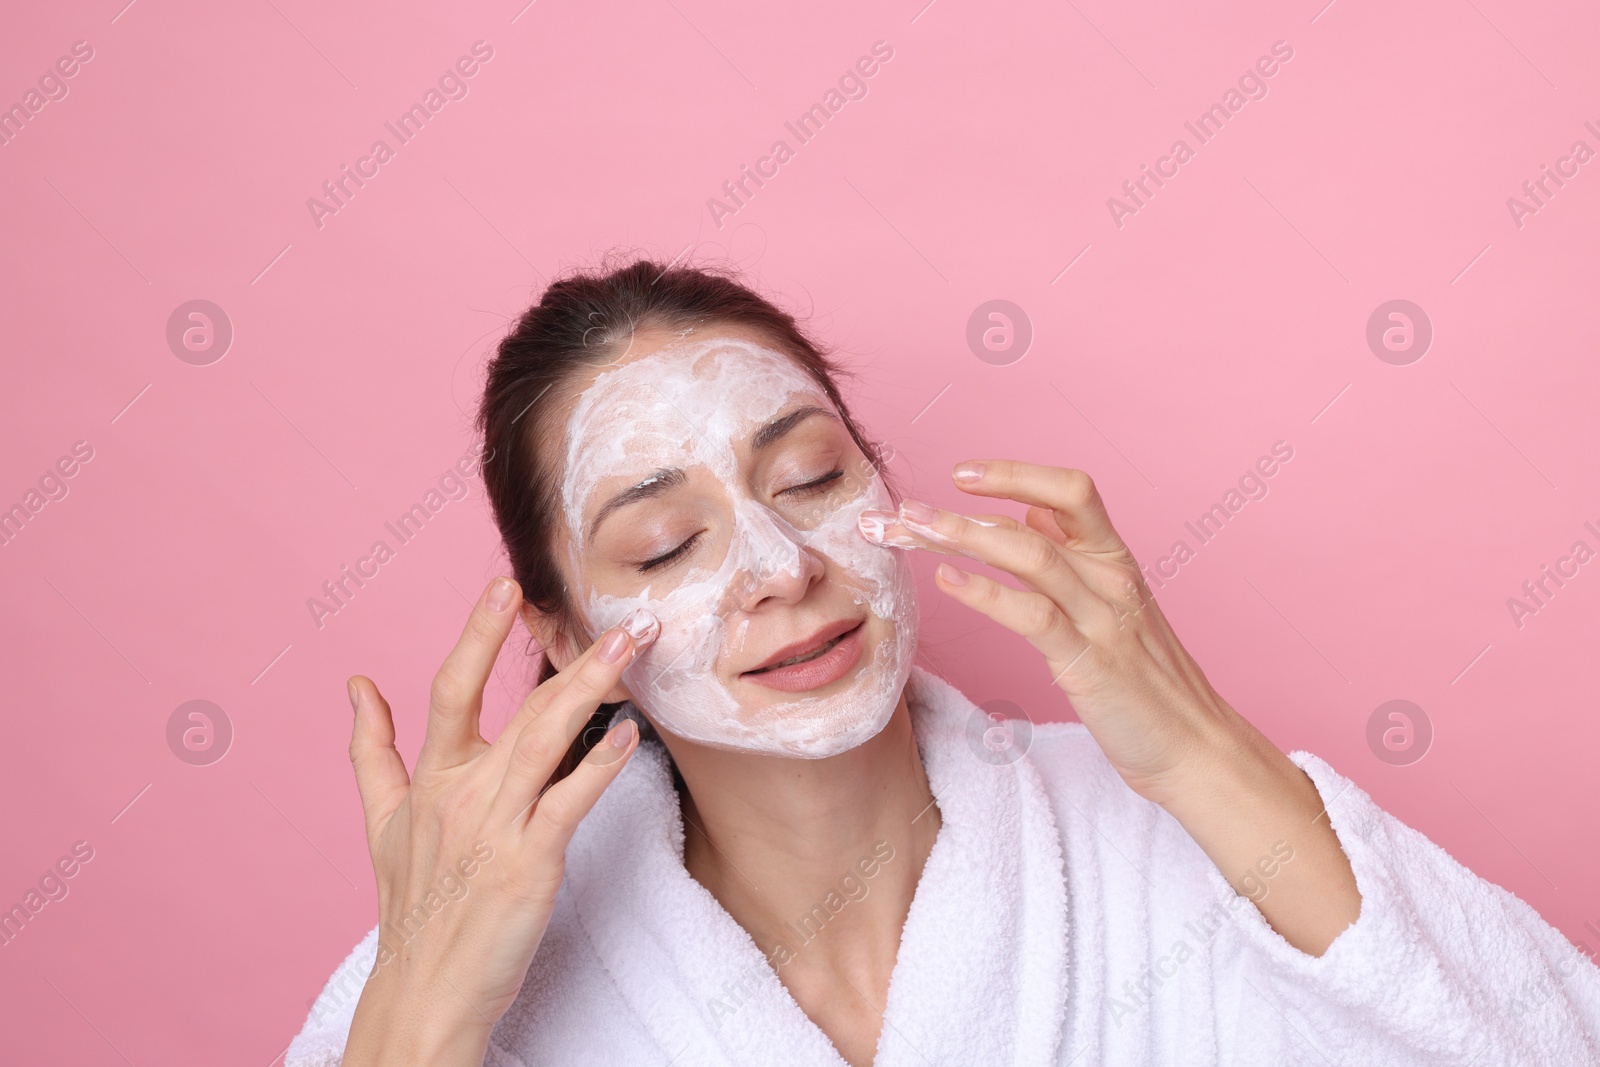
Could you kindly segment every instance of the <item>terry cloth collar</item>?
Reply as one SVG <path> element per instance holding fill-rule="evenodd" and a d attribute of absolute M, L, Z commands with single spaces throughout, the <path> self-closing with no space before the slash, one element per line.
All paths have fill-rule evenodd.
<path fill-rule="evenodd" d="M 916 664 L 906 686 L 914 733 L 943 820 L 910 905 L 884 1008 L 874 1067 L 923 1067 L 930 1063 L 1046 1065 L 1056 1063 L 1066 1005 L 1068 973 L 1067 891 L 1060 838 L 1043 782 L 1027 756 L 1006 763 L 984 758 L 983 733 L 994 723 L 957 688 Z M 751 937 L 683 865 L 684 829 L 669 756 L 659 740 L 642 740 L 630 761 L 579 826 L 569 847 L 563 893 L 569 893 L 580 924 L 624 999 L 672 1063 L 707 1067 L 775 1063 L 813 1067 L 845 1067 L 835 1047 L 793 999 Z M 617 713 L 638 716 L 630 704 Z"/>

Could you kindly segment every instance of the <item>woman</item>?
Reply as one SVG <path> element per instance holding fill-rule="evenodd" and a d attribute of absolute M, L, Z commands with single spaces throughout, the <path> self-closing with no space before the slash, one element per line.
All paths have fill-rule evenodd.
<path fill-rule="evenodd" d="M 1084 472 L 999 459 L 957 465 L 954 485 L 975 497 L 1026 503 L 1026 521 L 900 503 L 834 383 L 839 371 L 785 313 L 723 274 L 640 262 L 555 282 L 498 347 L 480 409 L 485 481 L 515 578 L 490 583 L 432 684 L 427 735 L 410 776 L 397 753 L 390 708 L 369 678 L 350 679 L 355 718 L 351 747 L 377 881 L 381 921 L 328 983 L 285 1064 L 703 1064 L 1600 1063 L 1600 971 L 1517 897 L 1471 874 L 1312 754 L 1284 754 L 1224 701 L 1178 641 Z M 938 589 L 1028 639 L 1082 721 L 1038 726 L 991 720 L 934 672 L 914 664 L 918 614 L 907 550 L 970 558 L 1015 575 L 1021 590 L 941 562 Z M 519 613 L 547 653 L 538 685 L 492 744 L 477 732 L 484 683 Z"/>

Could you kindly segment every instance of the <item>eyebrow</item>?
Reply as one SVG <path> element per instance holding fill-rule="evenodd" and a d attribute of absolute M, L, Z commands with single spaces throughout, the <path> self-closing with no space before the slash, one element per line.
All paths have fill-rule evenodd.
<path fill-rule="evenodd" d="M 767 423 L 752 437 L 751 447 L 753 452 L 759 452 L 788 433 L 805 420 L 813 416 L 819 415 L 840 421 L 834 412 L 819 406 L 807 405 Z"/>
<path fill-rule="evenodd" d="M 675 467 L 665 467 L 657 469 L 640 482 L 613 495 L 599 510 L 589 527 L 585 542 L 592 543 L 602 521 L 616 510 L 660 495 L 683 484 L 688 479 L 685 470 Z M 764 424 L 751 438 L 751 450 L 758 453 L 779 440 L 806 420 L 814 416 L 824 416 L 842 424 L 837 414 L 826 408 L 809 404 Z"/>

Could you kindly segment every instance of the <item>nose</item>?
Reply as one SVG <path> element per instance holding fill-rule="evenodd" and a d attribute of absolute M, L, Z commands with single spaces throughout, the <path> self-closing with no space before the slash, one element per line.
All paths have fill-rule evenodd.
<path fill-rule="evenodd" d="M 730 590 L 732 603 L 739 610 L 749 613 L 770 599 L 796 603 L 824 573 L 824 563 L 819 555 L 802 544 L 797 530 L 763 505 L 751 504 L 739 507 L 731 550 L 738 553 L 735 575 Z"/>

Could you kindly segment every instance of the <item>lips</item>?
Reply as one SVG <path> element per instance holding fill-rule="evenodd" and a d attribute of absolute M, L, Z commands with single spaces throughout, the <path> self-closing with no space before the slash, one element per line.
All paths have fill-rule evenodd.
<path fill-rule="evenodd" d="M 823 651 L 824 646 L 861 625 L 861 619 L 845 619 L 826 625 L 808 637 L 778 649 L 756 667 L 742 673 L 753 674 L 767 670 L 794 658 Z"/>

